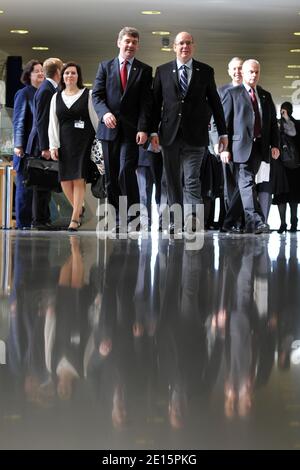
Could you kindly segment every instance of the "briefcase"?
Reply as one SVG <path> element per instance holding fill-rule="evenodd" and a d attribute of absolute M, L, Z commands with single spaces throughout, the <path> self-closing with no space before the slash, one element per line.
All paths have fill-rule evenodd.
<path fill-rule="evenodd" d="M 37 158 L 29 157 L 31 158 L 26 158 L 24 168 L 24 178 L 23 182 L 26 187 L 36 187 L 39 189 L 49 190 L 57 192 L 61 192 L 62 191 L 58 176 L 58 171 L 59 165 L 58 161 L 48 160 L 41 158 Z"/>

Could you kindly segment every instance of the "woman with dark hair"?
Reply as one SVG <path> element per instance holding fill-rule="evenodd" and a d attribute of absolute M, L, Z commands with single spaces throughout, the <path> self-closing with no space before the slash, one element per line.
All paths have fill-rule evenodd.
<path fill-rule="evenodd" d="M 18 229 L 25 229 L 31 227 L 32 217 L 32 189 L 24 186 L 23 181 L 24 177 L 23 175 L 25 150 L 32 125 L 33 97 L 38 88 L 44 80 L 44 74 L 41 62 L 34 59 L 28 62 L 25 66 L 21 77 L 21 81 L 25 86 L 16 93 L 14 100 L 13 125 L 14 131 L 14 148 L 13 165 L 16 172 L 16 192 L 15 199 L 16 225 Z"/>
<path fill-rule="evenodd" d="M 291 215 L 291 221 L 290 232 L 297 232 L 297 222 L 298 224 L 297 212 L 298 204 L 300 201 L 300 168 L 291 169 L 284 166 L 280 159 L 274 163 L 273 170 L 273 194 L 274 192 L 273 204 L 279 205 L 278 207 L 281 223 L 278 233 L 282 233 L 287 230 L 286 217 L 286 211 L 287 203 L 289 203 Z M 288 102 L 284 102 L 281 106 L 280 111 L 281 117 L 279 121 L 280 130 L 288 136 L 292 137 L 299 153 L 300 153 L 300 122 L 296 120 L 292 117 L 293 109 L 292 103 Z"/>
<path fill-rule="evenodd" d="M 70 231 L 77 231 L 83 214 L 83 205 L 85 193 L 86 180 L 88 175 L 88 169 L 92 144 L 98 124 L 98 119 L 92 104 L 91 95 L 87 89 L 83 87 L 81 69 L 79 65 L 73 62 L 69 62 L 62 68 L 61 91 L 54 95 L 52 99 L 50 108 L 49 137 L 51 154 L 52 160 L 59 160 L 59 172 L 61 184 L 63 191 L 73 208 L 71 219 L 68 229 Z"/>

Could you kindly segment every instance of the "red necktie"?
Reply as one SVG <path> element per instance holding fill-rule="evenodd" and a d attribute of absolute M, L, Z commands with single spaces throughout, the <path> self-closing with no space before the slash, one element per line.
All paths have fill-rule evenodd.
<path fill-rule="evenodd" d="M 123 92 L 124 92 L 126 87 L 127 81 L 127 60 L 124 60 L 124 61 L 121 68 L 120 72 L 120 76 L 122 87 Z"/>
<path fill-rule="evenodd" d="M 250 88 L 249 92 L 250 94 L 252 104 L 254 112 L 255 117 L 254 126 L 254 137 L 256 138 L 260 136 L 261 136 L 261 127 L 262 129 L 261 123 L 261 119 L 259 111 L 258 104 L 255 92 L 253 88 Z"/>

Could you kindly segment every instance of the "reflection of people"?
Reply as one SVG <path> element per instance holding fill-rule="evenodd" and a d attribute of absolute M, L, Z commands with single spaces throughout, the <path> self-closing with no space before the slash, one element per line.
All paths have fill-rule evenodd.
<path fill-rule="evenodd" d="M 55 336 L 52 349 L 51 362 L 48 366 L 57 378 L 57 391 L 58 395 L 62 400 L 66 400 L 70 399 L 74 391 L 75 385 L 83 375 L 83 359 L 89 331 L 88 318 L 87 314 L 90 301 L 89 290 L 84 284 L 84 268 L 82 256 L 80 248 L 80 240 L 73 236 L 70 238 L 71 250 L 71 255 L 61 268 L 58 283 L 55 313 L 56 317 Z"/>
<path fill-rule="evenodd" d="M 33 99 L 36 92 L 39 87 L 44 80 L 44 74 L 42 65 L 39 61 L 32 59 L 25 66 L 22 75 L 21 82 L 26 86 L 16 93 L 14 100 L 14 111 L 13 115 L 14 135 L 14 155 L 13 162 L 16 173 L 16 193 L 15 197 L 16 225 L 18 229 L 25 229 L 31 227 L 32 217 L 32 189 L 24 187 L 23 180 L 24 158 L 28 137 L 31 131 L 33 114 Z"/>
<path fill-rule="evenodd" d="M 298 203 L 300 202 L 300 188 L 299 184 L 300 178 L 300 168 L 291 169 L 284 167 L 279 157 L 279 159 L 274 166 L 274 180 L 273 189 L 274 195 L 273 204 L 277 204 L 281 223 L 278 233 L 282 233 L 287 230 L 286 217 L 286 213 L 287 203 L 289 203 L 291 216 L 291 221 L 290 232 L 297 232 L 297 225 L 298 221 L 297 214 Z M 279 122 L 280 126 L 280 131 L 292 138 L 300 155 L 300 122 L 294 119 L 292 115 L 293 109 L 292 103 L 288 102 L 282 103 L 280 111 L 281 117 Z"/>
<path fill-rule="evenodd" d="M 82 216 L 85 188 L 90 161 L 91 148 L 98 122 L 97 116 L 93 108 L 91 96 L 88 90 L 83 86 L 81 69 L 79 65 L 69 61 L 62 69 L 61 87 L 62 91 L 57 93 L 52 99 L 51 103 L 50 112 L 49 133 L 51 156 L 54 160 L 59 160 L 59 174 L 62 188 L 73 209 L 70 223 L 68 231 L 76 231 L 80 225 L 80 220 Z"/>
<path fill-rule="evenodd" d="M 245 217 L 246 231 L 257 233 L 268 232 L 269 228 L 264 217 L 257 195 L 255 183 L 255 177 L 263 161 L 269 163 L 270 146 L 272 158 L 277 159 L 279 155 L 278 133 L 275 107 L 270 93 L 257 86 L 260 75 L 260 63 L 252 58 L 244 62 L 242 67 L 243 79 L 243 84 L 235 87 L 229 88 L 225 94 L 222 101 L 229 134 L 229 151 L 221 153 L 222 162 L 226 163 L 232 159 L 236 166 L 238 186 L 235 190 L 224 222 L 224 229 L 231 230 L 240 215 L 240 198 L 241 198 Z"/>
<path fill-rule="evenodd" d="M 105 165 L 108 202 L 114 206 L 118 214 L 120 195 L 127 196 L 128 207 L 139 202 L 139 191 L 135 172 L 138 160 L 138 145 L 144 145 L 148 137 L 152 101 L 151 96 L 152 68 L 134 58 L 139 46 L 139 33 L 135 28 L 125 27 L 119 33 L 117 44 L 120 50 L 118 58 L 100 63 L 97 73 L 93 90 L 93 102 L 99 121 L 97 136 L 102 142 Z"/>
<path fill-rule="evenodd" d="M 216 88 L 213 69 L 207 65 L 192 59 L 195 47 L 192 35 L 186 32 L 179 32 L 176 37 L 174 43 L 174 50 L 176 54 L 176 60 L 158 67 L 154 79 L 154 115 L 152 141 L 153 148 L 157 149 L 160 142 L 163 149 L 163 157 L 167 186 L 169 205 L 178 204 L 183 208 L 183 204 L 190 204 L 192 209 L 184 212 L 185 223 L 193 227 L 195 223 L 196 205 L 201 204 L 200 169 L 208 141 L 208 114 L 207 103 L 211 108 L 220 138 L 220 150 L 227 147 L 226 128 L 222 106 Z M 174 234 L 175 225 L 171 223 L 170 232 Z M 182 172 L 184 181 L 182 185 Z M 159 136 L 154 134 L 159 131 Z"/>

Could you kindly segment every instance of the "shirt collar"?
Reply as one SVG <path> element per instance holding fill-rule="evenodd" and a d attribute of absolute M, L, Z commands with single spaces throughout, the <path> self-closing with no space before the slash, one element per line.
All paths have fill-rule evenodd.
<path fill-rule="evenodd" d="M 191 58 L 188 62 L 184 64 L 185 63 L 183 63 L 178 59 L 176 59 L 177 66 L 178 70 L 184 65 L 189 69 L 192 69 L 192 65 L 193 59 Z"/>
<path fill-rule="evenodd" d="M 54 80 L 50 78 L 46 77 L 46 81 L 47 80 L 53 85 L 55 89 L 58 87 L 58 83 Z"/>
<path fill-rule="evenodd" d="M 132 65 L 132 61 L 133 63 L 134 58 L 128 59 L 125 59 L 119 55 L 118 57 L 119 63 L 121 66 L 125 60 L 127 60 L 127 62 L 131 67 Z"/>
<path fill-rule="evenodd" d="M 247 91 L 250 93 L 251 88 L 252 89 L 250 86 L 243 82 L 243 84 Z M 255 87 L 253 88 L 254 90 L 256 95 L 258 95 L 257 90 L 257 88 Z"/>

